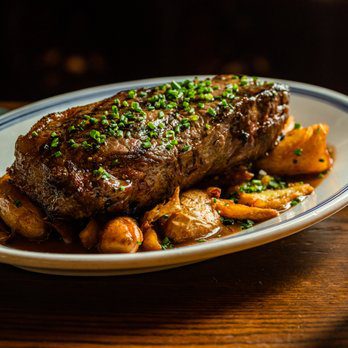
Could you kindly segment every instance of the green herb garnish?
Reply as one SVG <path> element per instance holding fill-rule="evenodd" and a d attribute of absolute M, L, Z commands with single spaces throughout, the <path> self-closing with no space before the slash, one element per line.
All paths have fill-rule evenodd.
<path fill-rule="evenodd" d="M 303 151 L 301 148 L 298 148 L 294 150 L 294 154 L 297 156 L 301 156 Z"/>
<path fill-rule="evenodd" d="M 165 237 L 162 241 L 161 246 L 163 250 L 170 249 L 172 249 L 174 246 L 170 239 L 167 237 Z"/>

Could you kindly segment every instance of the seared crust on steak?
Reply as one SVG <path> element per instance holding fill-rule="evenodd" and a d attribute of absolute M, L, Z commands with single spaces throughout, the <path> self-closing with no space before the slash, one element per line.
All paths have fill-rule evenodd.
<path fill-rule="evenodd" d="M 18 137 L 15 152 L 15 160 L 9 172 L 15 184 L 31 198 L 42 206 L 51 217 L 82 218 L 105 212 L 118 213 L 127 213 L 153 205 L 170 196 L 176 187 L 188 188 L 207 176 L 230 172 L 235 166 L 255 159 L 263 155 L 275 145 L 288 115 L 289 92 L 286 86 L 236 76 L 224 75 L 201 81 L 186 81 L 180 84 L 174 83 L 155 88 L 120 92 L 111 97 L 96 103 L 72 108 L 65 111 L 47 115 L 35 124 L 27 135 Z"/>

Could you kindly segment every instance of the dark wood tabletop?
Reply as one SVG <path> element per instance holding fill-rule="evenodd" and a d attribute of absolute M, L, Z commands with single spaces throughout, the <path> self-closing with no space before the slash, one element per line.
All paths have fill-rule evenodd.
<path fill-rule="evenodd" d="M 348 207 L 340 212 L 316 225 L 290 237 L 260 247 L 180 268 L 153 273 L 118 277 L 64 277 L 31 273 L 0 263 L 0 347 L 78 347 L 89 348 L 119 346 L 181 346 L 278 347 L 308 347 L 313 348 L 348 347 Z M 11 107 L 20 105 L 12 102 Z"/>

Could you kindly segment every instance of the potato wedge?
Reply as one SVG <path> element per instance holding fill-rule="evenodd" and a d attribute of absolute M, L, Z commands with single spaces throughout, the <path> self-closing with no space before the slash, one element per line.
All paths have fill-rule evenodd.
<path fill-rule="evenodd" d="M 206 191 L 197 189 L 184 192 L 179 197 L 179 188 L 176 189 L 174 194 L 166 204 L 161 204 L 145 214 L 141 228 L 146 237 L 143 244 L 147 244 L 147 231 L 153 228 L 153 223 L 161 218 L 160 222 L 161 228 L 161 232 L 173 242 L 178 243 L 203 237 L 210 233 L 221 226 L 220 216 L 213 207 L 212 202 L 212 197 L 221 195 L 221 190 L 216 187 L 209 187 Z M 149 233 L 149 238 L 155 238 L 154 233 Z"/>
<path fill-rule="evenodd" d="M 213 207 L 211 196 L 204 190 L 193 189 L 185 192 L 180 196 L 181 210 L 171 215 L 164 226 L 164 234 L 174 242 L 179 243 L 186 241 L 204 237 L 218 231 L 221 226 L 220 216 Z"/>
<path fill-rule="evenodd" d="M 320 173 L 327 170 L 331 167 L 332 163 L 327 147 L 326 138 L 330 128 L 325 124 L 317 124 L 305 128 L 295 129 L 286 134 L 284 138 L 274 150 L 266 157 L 256 162 L 257 166 L 274 175 L 285 175 L 289 176 L 303 174 L 311 174 Z"/>
<path fill-rule="evenodd" d="M 150 227 L 144 233 L 144 237 L 142 245 L 142 250 L 147 251 L 155 251 L 162 250 L 162 247 L 158 237 L 157 233 L 154 229 Z"/>
<path fill-rule="evenodd" d="M 254 207 L 250 207 L 245 205 L 233 203 L 231 200 L 221 199 L 217 199 L 215 203 L 215 207 L 219 212 L 221 216 L 228 218 L 236 219 L 241 220 L 249 219 L 253 221 L 262 221 L 270 219 L 279 215 L 277 211 L 273 209 L 266 209 Z"/>
<path fill-rule="evenodd" d="M 14 186 L 10 182 L 10 177 L 6 175 L 0 179 L 0 216 L 8 227 L 9 227 L 14 231 L 29 239 L 42 239 L 46 238 L 49 230 L 48 226 L 45 221 L 45 214 L 35 205 L 30 201 L 28 197 L 21 192 Z"/>
<path fill-rule="evenodd" d="M 142 232 L 133 218 L 127 217 L 118 217 L 107 222 L 100 232 L 98 248 L 100 252 L 105 253 L 135 253 L 143 241 L 143 236 Z"/>
<path fill-rule="evenodd" d="M 280 210 L 284 209 L 290 202 L 299 197 L 311 194 L 314 189 L 311 185 L 307 184 L 296 183 L 284 189 L 271 190 L 267 190 L 257 193 L 246 193 L 242 192 L 239 194 L 239 198 L 238 202 L 241 204 L 261 208 L 268 208 Z"/>
<path fill-rule="evenodd" d="M 98 241 L 99 229 L 100 227 L 98 223 L 95 219 L 91 219 L 88 223 L 86 227 L 79 233 L 79 237 L 82 244 L 86 249 L 90 249 L 97 245 Z"/>

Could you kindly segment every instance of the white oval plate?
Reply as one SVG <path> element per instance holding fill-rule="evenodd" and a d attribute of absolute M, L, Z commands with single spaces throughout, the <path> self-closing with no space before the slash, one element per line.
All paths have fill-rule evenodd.
<path fill-rule="evenodd" d="M 118 275 L 147 272 L 170 268 L 201 261 L 218 256 L 257 246 L 285 237 L 303 229 L 327 217 L 341 209 L 348 203 L 348 97 L 330 90 L 302 83 L 287 81 L 281 81 L 291 86 L 291 113 L 295 116 L 296 120 L 304 125 L 324 122 L 330 125 L 329 143 L 336 147 L 336 160 L 332 171 L 315 192 L 302 203 L 277 217 L 245 231 L 219 240 L 170 250 L 131 254 L 102 255 L 64 254 L 23 251 L 0 245 L 0 262 L 6 263 L 33 271 L 47 273 L 65 275 Z M 4 173 L 6 169 L 13 161 L 14 145 L 18 135 L 26 133 L 33 124 L 43 116 L 51 112 L 61 111 L 73 106 L 81 105 L 99 100 L 112 95 L 121 90 L 155 85 L 174 80 L 182 80 L 193 76 L 159 78 L 121 83 L 87 89 L 43 100 L 13 111 L 0 118 L 0 173 Z"/>

